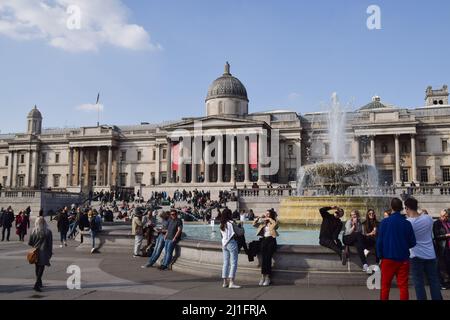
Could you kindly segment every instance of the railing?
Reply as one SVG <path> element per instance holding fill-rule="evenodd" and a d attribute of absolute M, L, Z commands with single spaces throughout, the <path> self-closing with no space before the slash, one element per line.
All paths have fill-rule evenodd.
<path fill-rule="evenodd" d="M 261 188 L 255 189 L 257 188 L 253 189 L 239 189 L 238 188 L 237 193 L 239 197 L 272 197 L 277 198 L 275 197 L 295 196 L 297 195 L 297 191 L 296 189 L 288 188 Z"/>

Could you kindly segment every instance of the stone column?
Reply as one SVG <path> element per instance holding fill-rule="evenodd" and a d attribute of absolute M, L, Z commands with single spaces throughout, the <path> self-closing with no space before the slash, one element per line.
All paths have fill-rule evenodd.
<path fill-rule="evenodd" d="M 167 139 L 167 147 L 168 145 L 167 154 L 167 178 L 166 183 L 171 183 L 172 181 L 172 144 L 170 139 Z"/>
<path fill-rule="evenodd" d="M 355 154 L 356 162 L 358 165 L 361 161 L 360 154 L 360 141 L 359 137 L 354 137 L 355 147 Z"/>
<path fill-rule="evenodd" d="M 245 184 L 249 184 L 250 183 L 250 179 L 249 160 L 249 139 L 247 136 L 244 141 L 244 182 Z"/>
<path fill-rule="evenodd" d="M 18 170 L 19 156 L 19 152 L 16 151 L 15 154 L 13 166 L 12 179 L 12 186 L 13 188 L 17 187 L 17 174 Z"/>
<path fill-rule="evenodd" d="M 113 155 L 112 150 L 112 146 L 108 147 L 108 155 L 107 172 L 107 186 L 111 187 L 112 185 L 112 159 Z"/>
<path fill-rule="evenodd" d="M 101 150 L 99 146 L 97 149 L 97 155 L 96 172 L 96 186 L 100 186 L 100 170 L 101 154 Z"/>
<path fill-rule="evenodd" d="M 231 177 L 230 179 L 230 183 L 235 184 L 236 182 L 236 149 L 236 141 L 235 143 L 236 137 L 234 136 L 235 135 L 231 136 L 231 160 L 230 173 Z"/>
<path fill-rule="evenodd" d="M 302 156 L 301 143 L 301 139 L 297 139 L 295 143 L 296 151 L 296 156 L 297 174 L 300 169 L 302 165 Z"/>
<path fill-rule="evenodd" d="M 156 164 L 155 169 L 155 184 L 158 185 L 160 184 L 160 152 L 161 154 L 160 144 L 157 144 L 155 145 L 156 149 L 156 155 L 155 160 Z"/>
<path fill-rule="evenodd" d="M 68 159 L 69 165 L 68 180 L 67 184 L 69 187 L 73 185 L 73 177 L 72 179 L 73 173 L 73 148 L 69 148 L 69 161 Z"/>
<path fill-rule="evenodd" d="M 223 136 L 219 136 L 218 138 L 218 142 L 217 159 L 218 159 L 217 164 L 217 183 L 223 183 L 223 155 L 224 157 L 223 150 Z"/>
<path fill-rule="evenodd" d="M 31 170 L 31 186 L 32 188 L 36 188 L 37 187 L 38 175 L 37 169 L 38 167 L 38 160 L 39 162 L 38 155 L 38 151 L 31 151 L 32 155 Z"/>
<path fill-rule="evenodd" d="M 81 188 L 82 186 L 82 177 L 83 175 L 84 153 L 82 148 L 79 148 L 79 162 L 78 179 L 78 184 Z"/>
<path fill-rule="evenodd" d="M 27 178 L 26 185 L 28 188 L 32 187 L 31 181 L 32 173 L 32 155 L 33 151 L 31 149 L 28 153 L 27 170 Z"/>
<path fill-rule="evenodd" d="M 208 183 L 210 182 L 209 167 L 210 167 L 209 158 L 210 152 L 209 145 L 208 141 L 205 141 L 204 160 L 204 179 L 204 183 Z"/>
<path fill-rule="evenodd" d="M 12 151 L 9 152 L 8 167 L 8 186 L 11 187 L 13 186 L 12 182 L 13 180 L 12 178 L 13 174 L 13 170 L 14 152 Z"/>
<path fill-rule="evenodd" d="M 197 183 L 197 168 L 196 159 L 197 159 L 196 155 L 198 151 L 197 152 L 197 148 L 196 139 L 194 135 L 191 142 L 192 143 L 191 154 L 191 174 L 192 178 L 191 179 L 191 183 Z"/>
<path fill-rule="evenodd" d="M 401 183 L 400 161 L 400 156 L 399 139 L 399 135 L 396 134 L 395 137 L 395 175 L 396 183 L 399 184 Z"/>
<path fill-rule="evenodd" d="M 415 134 L 411 135 L 411 156 L 412 162 L 411 160 L 412 172 L 412 181 L 416 182 L 417 180 L 417 170 L 416 151 L 416 145 Z"/>
<path fill-rule="evenodd" d="M 264 141 L 262 133 L 258 134 L 258 154 L 257 158 L 258 164 L 258 184 L 264 184 L 264 178 L 262 173 L 263 171 L 262 162 L 261 160 L 263 156 L 263 145 Z"/>
<path fill-rule="evenodd" d="M 370 139 L 370 147 L 371 165 L 375 167 L 376 167 L 376 163 L 375 148 L 375 136 L 371 136 Z"/>

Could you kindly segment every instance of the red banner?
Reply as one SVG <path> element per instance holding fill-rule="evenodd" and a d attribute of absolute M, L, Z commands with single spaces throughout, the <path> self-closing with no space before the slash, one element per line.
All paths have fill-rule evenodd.
<path fill-rule="evenodd" d="M 172 171 L 178 171 L 179 157 L 179 144 L 177 144 L 172 146 L 172 153 L 171 157 L 172 161 Z"/>
<path fill-rule="evenodd" d="M 250 168 L 253 169 L 257 169 L 258 167 L 258 146 L 257 142 L 250 142 L 250 149 L 249 160 Z"/>

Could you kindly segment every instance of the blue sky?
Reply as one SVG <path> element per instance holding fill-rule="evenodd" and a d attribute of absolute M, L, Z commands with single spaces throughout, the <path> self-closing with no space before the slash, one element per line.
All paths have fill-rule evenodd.
<path fill-rule="evenodd" d="M 15 25 L 14 33 L 0 24 L 0 104 L 2 120 L 1 133 L 25 131 L 25 116 L 36 103 L 44 116 L 44 127 L 66 127 L 96 125 L 97 113 L 76 109 L 81 105 L 95 102 L 99 90 L 104 108 L 100 122 L 107 124 L 136 124 L 142 122 L 156 123 L 188 116 L 201 116 L 205 114 L 204 100 L 210 83 L 222 74 L 225 60 L 231 63 L 231 72 L 243 82 L 249 94 L 251 112 L 283 108 L 302 113 L 320 110 L 334 91 L 338 92 L 341 102 L 353 101 L 354 109 L 368 103 L 373 95 L 380 95 L 383 101 L 405 107 L 423 106 L 425 89 L 429 84 L 437 87 L 450 82 L 449 40 L 450 20 L 450 2 L 445 0 L 413 1 L 348 0 L 336 1 L 197 0 L 193 1 L 102 0 L 102 5 L 95 7 L 97 17 L 107 17 L 109 8 L 105 3 L 111 1 L 117 5 L 112 9 L 118 14 L 126 13 L 124 25 L 136 25 L 132 33 L 99 39 L 95 49 L 78 51 L 52 44 L 48 31 L 36 36 L 20 37 L 17 33 L 24 31 Z M 381 9 L 382 30 L 370 30 L 366 27 L 367 7 L 376 3 Z M 12 0 L 0 0 L 0 19 L 11 21 L 11 7 L 2 16 L 1 5 Z M 68 0 L 41 0 L 50 4 L 54 1 L 66 4 Z M 20 0 L 24 5 L 17 10 L 24 10 L 28 0 Z M 148 46 L 142 49 L 139 43 L 147 42 Z M 74 3 L 85 0 L 68 1 Z"/>

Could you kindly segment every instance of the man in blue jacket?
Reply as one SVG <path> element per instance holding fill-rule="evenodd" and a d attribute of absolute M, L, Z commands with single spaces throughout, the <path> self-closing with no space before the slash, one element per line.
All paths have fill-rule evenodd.
<path fill-rule="evenodd" d="M 408 282 L 409 274 L 409 259 L 410 253 L 409 249 L 416 245 L 416 240 L 411 223 L 400 213 L 403 209 L 402 201 L 395 197 L 391 202 L 392 213 L 390 217 L 384 219 L 380 224 L 378 232 L 378 236 L 376 245 L 377 253 L 381 259 L 381 300 L 389 300 L 389 294 L 393 277 L 397 276 L 397 285 L 400 291 L 400 300 L 409 300 Z"/>

